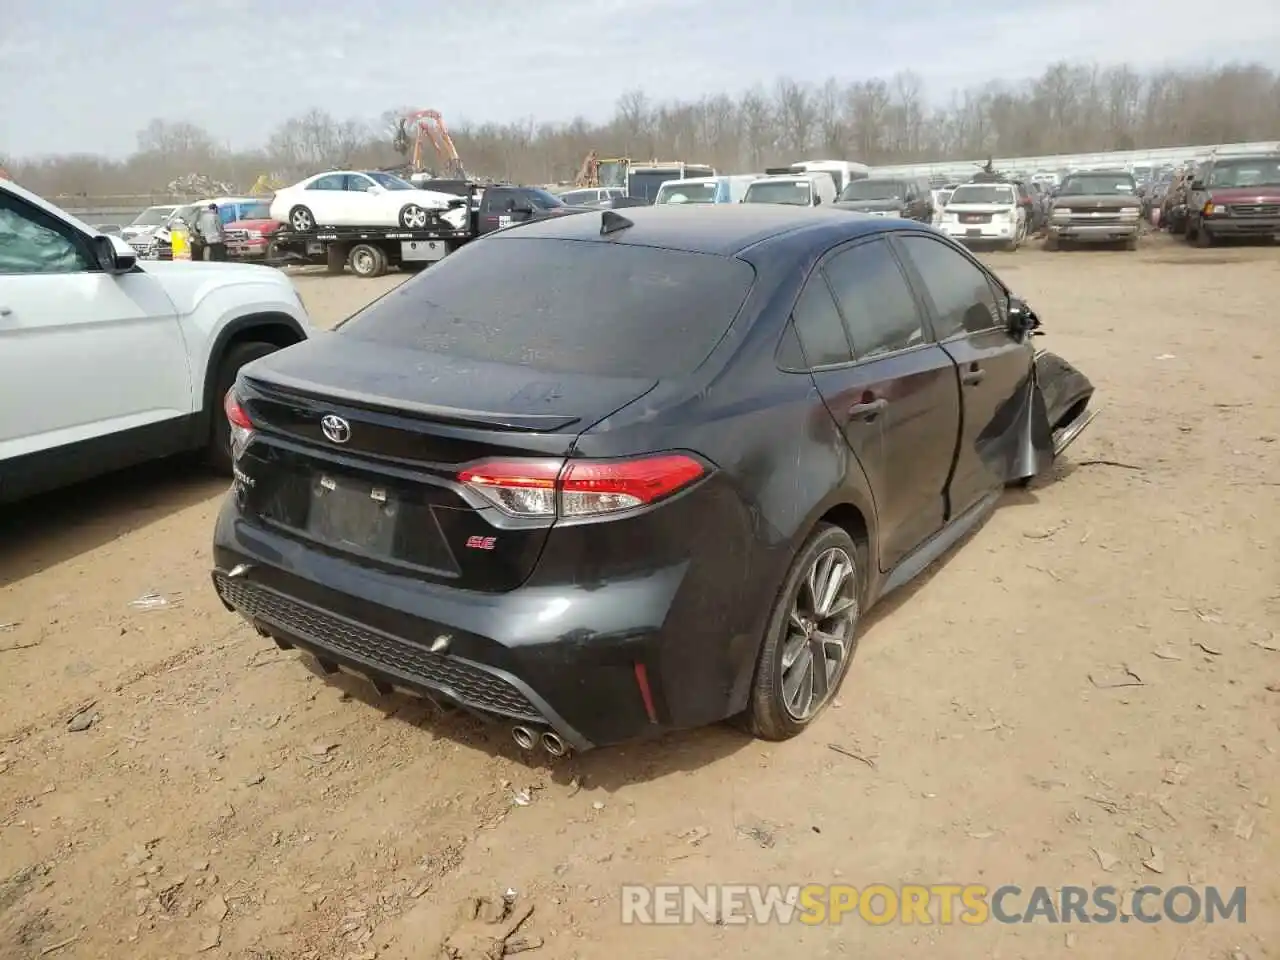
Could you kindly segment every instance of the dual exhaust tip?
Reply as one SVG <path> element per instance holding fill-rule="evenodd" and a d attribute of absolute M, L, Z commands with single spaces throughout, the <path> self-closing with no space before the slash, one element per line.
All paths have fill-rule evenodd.
<path fill-rule="evenodd" d="M 569 751 L 569 747 L 558 734 L 549 730 L 540 733 L 536 730 L 525 726 L 518 725 L 513 727 L 511 731 L 513 740 L 522 750 L 533 750 L 539 743 L 549 755 L 557 758 L 567 755 Z"/>

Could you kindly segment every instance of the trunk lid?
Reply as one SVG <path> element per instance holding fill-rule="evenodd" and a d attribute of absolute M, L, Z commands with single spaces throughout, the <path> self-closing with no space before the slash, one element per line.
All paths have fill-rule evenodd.
<path fill-rule="evenodd" d="M 423 579 L 491 593 L 516 588 L 532 571 L 550 528 L 550 522 L 512 519 L 455 480 L 462 466 L 485 458 L 561 459 L 569 455 L 580 432 L 652 390 L 657 380 L 547 372 L 523 365 L 476 362 L 365 341 L 330 333 L 263 358 L 244 368 L 235 390 L 255 427 L 255 439 L 238 462 L 240 506 L 252 520 L 331 550 L 360 557 L 364 562 Z"/>

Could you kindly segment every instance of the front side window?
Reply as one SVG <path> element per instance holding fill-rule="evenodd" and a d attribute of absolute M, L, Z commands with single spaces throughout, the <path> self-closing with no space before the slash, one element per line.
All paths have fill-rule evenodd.
<path fill-rule="evenodd" d="M 924 325 L 910 288 L 892 251 L 884 240 L 878 240 L 856 246 L 836 254 L 823 267 L 840 310 L 844 317 L 856 358 L 861 360 L 909 348 L 925 342 Z"/>
<path fill-rule="evenodd" d="M 1002 325 L 1002 313 L 988 275 L 962 254 L 943 242 L 925 236 L 908 236 L 898 238 L 905 253 L 918 272 L 934 308 L 937 338 L 945 339 L 964 332 L 979 333 Z"/>
<path fill-rule="evenodd" d="M 83 246 L 66 227 L 44 213 L 0 192 L 0 275 L 83 273 L 91 268 L 90 260 Z"/>

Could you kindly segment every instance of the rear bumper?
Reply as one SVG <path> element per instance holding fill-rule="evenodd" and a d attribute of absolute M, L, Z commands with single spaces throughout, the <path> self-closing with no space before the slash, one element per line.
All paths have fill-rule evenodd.
<path fill-rule="evenodd" d="M 1273 236 L 1280 235 L 1280 218 L 1264 217 L 1208 217 L 1201 222 L 1201 229 L 1207 229 L 1213 236 L 1226 237 L 1242 237 Z"/>
<path fill-rule="evenodd" d="M 550 728 L 576 750 L 618 743 L 719 721 L 732 712 L 734 667 L 732 625 L 691 615 L 690 596 L 702 607 L 709 591 L 690 574 L 690 562 L 648 567 L 631 577 L 525 586 L 505 593 L 481 593 L 430 583 L 355 563 L 244 519 L 232 496 L 225 502 L 215 529 L 213 583 L 223 603 L 282 644 L 307 650 L 327 666 L 343 667 L 365 676 L 380 688 L 398 688 L 449 702 L 507 723 Z"/>
<path fill-rule="evenodd" d="M 1079 242 L 1112 242 L 1129 239 L 1138 235 L 1140 231 L 1140 221 L 1136 218 L 1133 222 L 1100 224 L 1084 223 L 1050 223 L 1048 230 L 1050 235 L 1062 239 Z"/>

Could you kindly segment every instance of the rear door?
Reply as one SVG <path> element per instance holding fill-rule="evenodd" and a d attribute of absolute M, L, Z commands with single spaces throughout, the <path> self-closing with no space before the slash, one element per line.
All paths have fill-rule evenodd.
<path fill-rule="evenodd" d="M 819 391 L 865 471 L 875 499 L 880 535 L 881 568 L 891 570 L 905 555 L 939 529 L 946 521 L 945 491 L 961 420 L 952 358 L 933 342 L 925 317 L 887 240 L 879 238 L 839 248 L 828 255 L 810 278 L 795 308 L 794 324 Z"/>
<path fill-rule="evenodd" d="M 352 210 L 345 188 L 345 177 L 341 172 L 324 176 L 312 182 L 301 193 L 303 198 L 301 203 L 310 208 L 318 226 L 358 225 L 360 210 Z"/>
<path fill-rule="evenodd" d="M 952 515 L 962 512 L 992 490 L 1000 489 L 1014 473 L 1020 452 L 1021 432 L 1030 399 L 1033 347 L 1007 332 L 1007 297 L 1001 284 L 964 251 L 941 239 L 921 234 L 901 234 L 894 239 L 925 298 L 939 342 L 958 366 L 963 402 L 963 429 L 949 490 Z"/>

